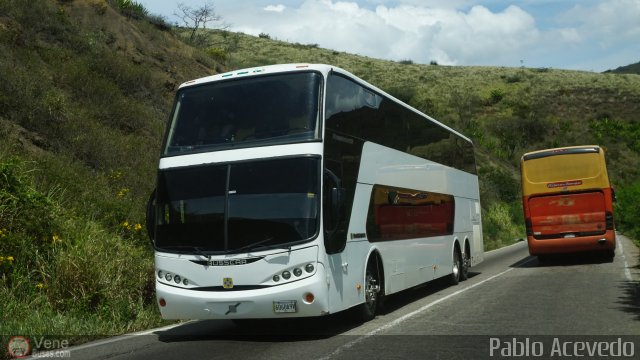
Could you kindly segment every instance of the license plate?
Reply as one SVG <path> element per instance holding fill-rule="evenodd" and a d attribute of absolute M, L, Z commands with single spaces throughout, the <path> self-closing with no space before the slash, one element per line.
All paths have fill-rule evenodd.
<path fill-rule="evenodd" d="M 297 311 L 296 300 L 289 300 L 285 301 L 274 301 L 273 303 L 273 307 L 274 313 L 294 313 Z"/>

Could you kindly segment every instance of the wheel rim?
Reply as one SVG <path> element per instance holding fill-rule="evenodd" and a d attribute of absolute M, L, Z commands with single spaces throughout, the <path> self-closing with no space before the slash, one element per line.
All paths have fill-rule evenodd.
<path fill-rule="evenodd" d="M 454 253 L 453 270 L 453 274 L 455 278 L 459 278 L 460 274 L 460 262 L 459 258 L 458 253 L 456 250 Z"/>
<path fill-rule="evenodd" d="M 377 280 L 371 272 L 367 271 L 365 282 L 365 300 L 367 305 L 371 310 L 375 309 L 379 289 L 379 285 L 377 284 Z"/>
<path fill-rule="evenodd" d="M 470 265 L 470 261 L 468 251 L 467 253 L 463 255 L 463 262 L 461 271 L 465 278 L 467 277 L 469 271 Z"/>
<path fill-rule="evenodd" d="M 459 275 L 459 266 L 457 261 L 455 261 L 454 264 L 453 268 L 453 272 L 454 276 L 458 277 Z"/>

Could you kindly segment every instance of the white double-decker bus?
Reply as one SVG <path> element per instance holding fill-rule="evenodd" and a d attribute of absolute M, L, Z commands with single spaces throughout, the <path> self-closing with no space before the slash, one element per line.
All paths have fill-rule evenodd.
<path fill-rule="evenodd" d="M 344 70 L 332 66 L 307 64 L 268 66 L 225 73 L 190 81 L 179 87 L 162 149 L 156 187 L 148 207 L 147 228 L 155 248 L 156 295 L 162 316 L 167 319 L 226 319 L 311 317 L 325 315 L 355 307 L 365 321 L 374 317 L 383 297 L 437 278 L 448 277 L 455 284 L 467 277 L 469 268 L 483 260 L 483 247 L 478 182 L 471 140 Z"/>

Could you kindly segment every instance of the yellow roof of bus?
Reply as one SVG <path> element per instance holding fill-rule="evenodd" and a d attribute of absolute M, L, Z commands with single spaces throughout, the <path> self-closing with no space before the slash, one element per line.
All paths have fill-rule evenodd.
<path fill-rule="evenodd" d="M 610 186 L 605 163 L 604 150 L 595 144 L 587 146 L 577 146 L 548 149 L 526 153 L 521 157 L 521 176 L 523 196 L 535 194 L 568 191 L 577 191 L 589 189 L 602 189 Z"/>

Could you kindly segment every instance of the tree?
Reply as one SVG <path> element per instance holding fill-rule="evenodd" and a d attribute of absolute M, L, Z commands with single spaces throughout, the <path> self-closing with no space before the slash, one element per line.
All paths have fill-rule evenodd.
<path fill-rule="evenodd" d="M 212 3 L 208 2 L 201 7 L 195 9 L 183 3 L 178 3 L 178 9 L 180 13 L 173 13 L 177 16 L 181 18 L 186 28 L 191 29 L 187 41 L 191 44 L 204 46 L 206 36 L 200 36 L 197 30 L 207 28 L 207 24 L 214 23 L 218 23 L 218 25 L 213 28 L 221 29 L 225 29 L 229 26 L 222 23 L 222 16 L 216 13 Z"/>

